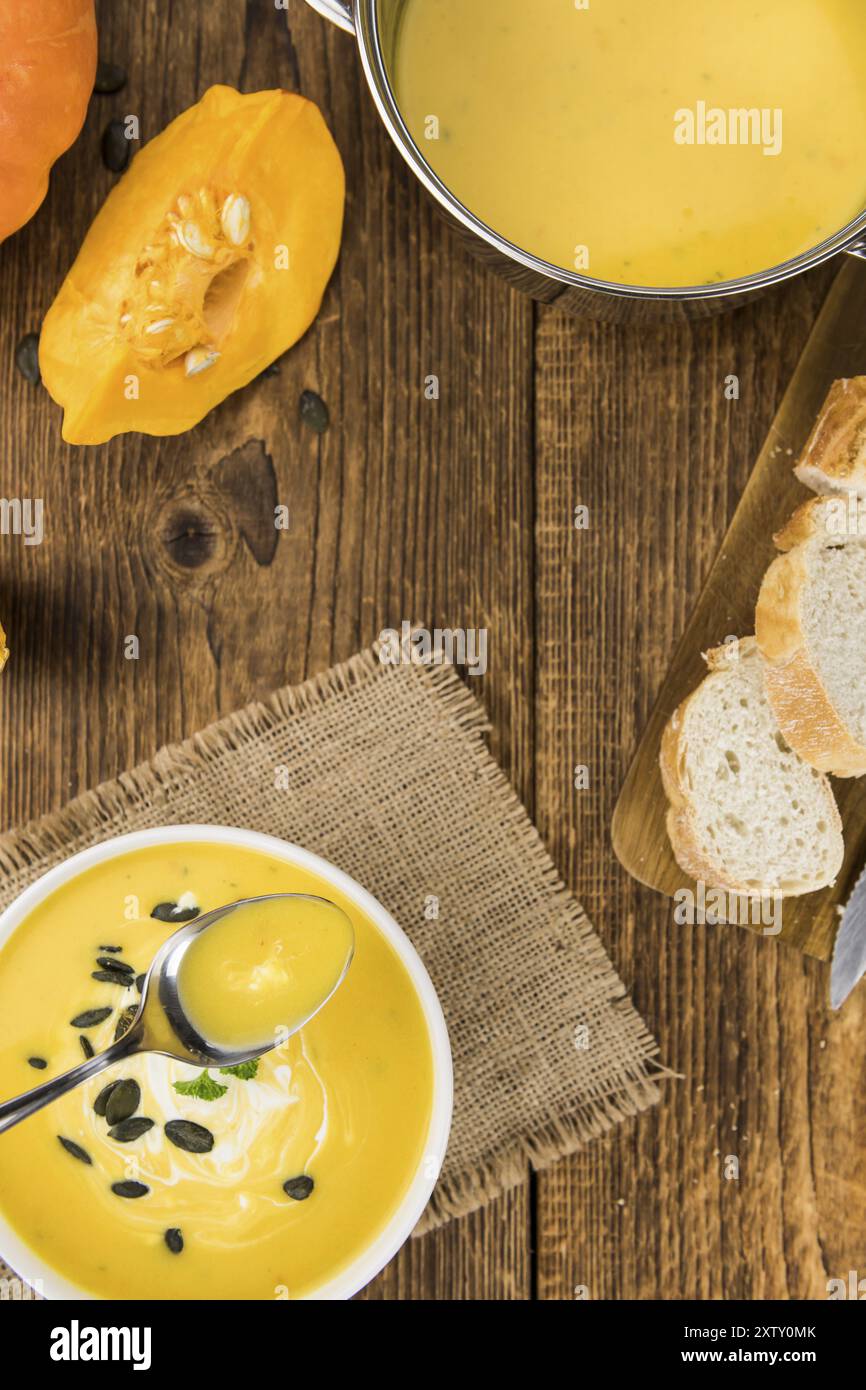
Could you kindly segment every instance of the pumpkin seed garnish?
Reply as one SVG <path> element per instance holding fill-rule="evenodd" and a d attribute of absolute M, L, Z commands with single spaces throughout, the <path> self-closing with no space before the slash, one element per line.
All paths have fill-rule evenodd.
<path fill-rule="evenodd" d="M 136 987 L 139 994 L 142 994 L 146 977 L 145 973 L 137 975 L 135 982 Z"/>
<path fill-rule="evenodd" d="M 193 1153 L 202 1153 L 209 1152 L 214 1147 L 214 1135 L 205 1127 L 192 1121 L 182 1120 L 173 1120 L 166 1123 L 164 1127 L 167 1138 L 177 1147 L 185 1151 Z"/>
<path fill-rule="evenodd" d="M 300 414 L 302 422 L 318 434 L 322 434 L 329 428 L 329 411 L 327 405 L 317 393 L 311 390 L 303 390 L 300 399 Z"/>
<path fill-rule="evenodd" d="M 95 1055 L 93 1047 L 88 1038 L 83 1033 L 79 1035 L 79 1040 L 85 1059 L 90 1060 Z"/>
<path fill-rule="evenodd" d="M 137 1014 L 138 1010 L 134 1005 L 122 1010 L 119 1016 L 114 1035 L 114 1041 L 118 1041 L 130 1028 Z"/>
<path fill-rule="evenodd" d="M 92 1160 L 89 1154 L 79 1145 L 73 1141 L 58 1134 L 58 1139 L 62 1146 L 71 1156 L 88 1165 L 92 1165 Z"/>
<path fill-rule="evenodd" d="M 122 946 L 106 945 L 100 945 L 98 949 L 103 952 L 118 954 L 123 950 Z"/>
<path fill-rule="evenodd" d="M 48 1065 L 46 1059 L 36 1056 L 28 1057 L 28 1062 L 30 1066 L 38 1070 L 46 1069 Z"/>
<path fill-rule="evenodd" d="M 294 1200 L 301 1201 L 307 1199 L 313 1191 L 314 1181 L 309 1175 L 300 1175 L 284 1182 L 283 1187 L 287 1195 Z"/>
<path fill-rule="evenodd" d="M 38 385 L 41 380 L 41 376 L 38 359 L 39 335 L 31 332 L 24 335 L 17 345 L 15 352 L 15 359 L 16 367 L 24 378 L 32 385 Z"/>
<path fill-rule="evenodd" d="M 106 1113 L 106 1108 L 109 1097 L 116 1087 L 120 1084 L 119 1079 L 109 1083 L 99 1091 L 95 1099 L 93 1105 L 94 1112 L 99 1116 L 104 1117 Z"/>
<path fill-rule="evenodd" d="M 180 923 L 192 920 L 200 914 L 200 907 L 196 906 L 180 908 L 176 902 L 163 902 L 157 904 L 150 914 L 152 918 L 165 922 Z"/>
<path fill-rule="evenodd" d="M 118 65 L 100 59 L 97 66 L 94 88 L 94 92 L 101 95 L 114 94 L 126 87 L 127 75 L 124 69 Z"/>
<path fill-rule="evenodd" d="M 115 970 L 130 976 L 134 975 L 134 968 L 121 960 L 115 959 L 110 956 L 97 957 L 97 965 L 101 968 L 107 970 Z"/>
<path fill-rule="evenodd" d="M 164 1239 L 168 1248 L 173 1254 L 177 1254 L 181 1253 L 184 1247 L 184 1242 L 182 1233 L 179 1228 L 168 1228 L 164 1234 Z"/>
<path fill-rule="evenodd" d="M 110 1138 L 122 1143 L 133 1142 L 141 1137 L 153 1127 L 154 1121 L 146 1117 L 133 1116 L 111 1127 L 108 1132 Z"/>
<path fill-rule="evenodd" d="M 119 985 L 124 988 L 130 988 L 134 982 L 134 977 L 123 972 L 115 970 L 103 969 L 91 972 L 91 978 L 99 982 L 109 983 L 115 985 Z"/>
<path fill-rule="evenodd" d="M 71 1026 L 81 1029 L 85 1029 L 93 1027 L 99 1024 L 107 1019 L 113 1011 L 110 1007 L 87 1010 L 71 1019 Z"/>
<path fill-rule="evenodd" d="M 118 1081 L 107 1098 L 105 1108 L 105 1118 L 109 1126 L 115 1126 L 133 1115 L 140 1104 L 141 1096 L 140 1086 L 134 1079 L 126 1078 Z"/>
<path fill-rule="evenodd" d="M 134 1199 L 142 1197 L 149 1193 L 149 1188 L 145 1185 L 139 1182 L 133 1181 L 120 1181 L 112 1184 L 110 1189 L 117 1195 L 123 1198 Z"/>
<path fill-rule="evenodd" d="M 131 154 L 131 142 L 126 138 L 125 123 L 121 118 L 113 118 L 107 125 L 103 133 L 101 144 L 103 162 L 108 170 L 114 173 L 123 173 L 130 162 Z"/>

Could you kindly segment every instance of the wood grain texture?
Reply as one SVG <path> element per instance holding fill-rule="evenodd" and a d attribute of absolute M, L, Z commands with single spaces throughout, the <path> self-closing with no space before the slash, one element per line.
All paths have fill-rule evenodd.
<path fill-rule="evenodd" d="M 793 469 L 834 380 L 862 375 L 866 368 L 866 264 L 852 256 L 838 275 L 810 335 L 680 643 L 625 780 L 612 821 L 612 843 L 623 866 L 643 883 L 671 896 L 684 888 L 695 893 L 696 885 L 677 865 L 666 831 L 667 800 L 662 783 L 659 755 L 663 730 L 678 706 L 695 690 L 707 673 L 702 654 L 737 636 L 747 636 L 755 631 L 755 607 L 763 576 L 777 553 L 772 538 L 798 507 L 813 495 L 794 476 Z M 833 887 L 783 902 L 778 937 L 825 961 L 831 957 L 840 913 L 866 857 L 866 782 L 861 778 L 833 780 L 845 834 L 846 860 Z M 752 929 L 762 931 L 759 917 Z"/>
<path fill-rule="evenodd" d="M 684 1080 L 666 1083 L 664 1103 L 635 1123 L 630 1122 L 538 1179 L 538 1296 L 561 1299 L 585 1288 L 592 1298 L 826 1298 L 826 1281 L 862 1267 L 866 1233 L 866 1148 L 863 1144 L 866 1002 L 861 991 L 838 1018 L 826 1009 L 826 967 L 737 928 L 676 926 L 670 902 L 636 885 L 616 863 L 608 834 L 616 796 L 658 690 L 833 274 L 831 270 L 798 282 L 737 315 L 683 330 L 616 330 L 574 323 L 554 311 L 542 311 L 536 347 L 537 591 L 536 817 L 565 876 L 583 902 L 662 1048 L 663 1058 Z M 589 768 L 589 789 L 574 791 L 571 772 L 580 763 Z M 740 375 L 740 401 L 724 400 L 724 377 Z M 589 507 L 589 529 L 573 530 L 573 506 Z M 729 1157 L 739 1162 L 739 1178 L 724 1176 Z"/>
<path fill-rule="evenodd" d="M 617 792 L 662 678 L 833 273 L 818 274 L 734 317 L 692 328 L 632 331 L 581 323 L 533 306 L 473 262 L 432 211 L 377 123 L 352 42 L 292 0 L 288 20 L 269 0 L 144 0 L 138 6 L 98 3 L 103 55 L 130 68 L 129 88 L 117 97 L 95 98 L 81 139 L 56 169 L 47 202 L 30 226 L 0 249 L 0 430 L 4 496 L 44 497 L 46 538 L 39 548 L 0 536 L 0 612 L 13 652 L 0 684 L 3 827 L 39 814 L 235 707 L 342 659 L 400 620 L 489 629 L 490 672 L 473 686 L 491 712 L 493 751 L 505 766 L 683 1082 L 667 1084 L 664 1104 L 471 1218 L 410 1243 L 364 1295 L 369 1298 L 570 1298 L 581 1284 L 595 1297 L 821 1296 L 826 1277 L 862 1265 L 866 1233 L 864 1001 L 831 1022 L 823 1008 L 824 970 L 742 932 L 674 927 L 667 903 L 630 882 L 613 857 L 608 829 Z M 14 343 L 37 326 L 112 179 L 99 163 L 99 135 L 110 116 L 137 113 L 147 138 L 215 82 L 296 88 L 320 103 L 347 162 L 348 202 L 344 250 L 317 323 L 272 375 L 230 399 L 192 434 L 162 441 L 132 435 L 101 448 L 72 449 L 61 442 L 59 411 L 13 370 Z M 333 424 L 321 439 L 300 426 L 297 399 L 308 386 L 327 400 Z M 273 499 L 290 507 L 292 527 L 273 544 Z M 724 403 L 721 381 L 730 370 L 741 376 L 741 402 Z M 720 1155 L 740 1154 L 741 1180 L 721 1180 Z M 570 523 L 575 504 L 590 506 L 590 530 L 577 534 Z M 123 660 L 123 636 L 139 635 L 140 660 Z M 573 767 L 590 767 L 590 790 L 573 791 Z M 424 378 L 439 376 L 440 400 L 425 400 Z"/>

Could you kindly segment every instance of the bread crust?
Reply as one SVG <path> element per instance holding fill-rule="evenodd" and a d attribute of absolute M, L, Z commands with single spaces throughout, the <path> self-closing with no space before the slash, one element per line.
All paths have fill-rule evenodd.
<path fill-rule="evenodd" d="M 866 375 L 853 378 L 836 380 L 832 385 L 795 469 L 796 476 L 807 486 L 819 493 L 852 492 L 866 494 Z"/>
<path fill-rule="evenodd" d="M 764 895 L 784 897 L 797 896 L 820 889 L 833 880 L 825 878 L 812 881 L 804 876 L 801 886 L 784 890 L 768 883 L 760 890 L 742 882 L 723 877 L 719 866 L 708 857 L 697 838 L 695 811 L 684 780 L 685 759 L 687 744 L 684 730 L 688 708 L 706 682 L 714 679 L 727 667 L 732 658 L 732 643 L 705 653 L 709 671 L 704 680 L 676 709 L 664 729 L 661 741 L 659 761 L 663 785 L 669 804 L 666 820 L 666 828 L 677 863 L 689 877 L 728 892 L 754 898 Z M 841 819 L 829 783 L 823 786 L 828 823 L 841 835 Z M 739 660 L 759 659 L 755 637 L 742 638 L 738 645 Z"/>
<path fill-rule="evenodd" d="M 758 646 L 765 662 L 764 675 L 766 692 L 781 733 L 791 748 L 805 761 L 820 771 L 844 778 L 866 775 L 866 746 L 851 733 L 830 700 L 822 679 L 809 657 L 801 612 L 802 598 L 808 579 L 807 563 L 810 545 L 833 544 L 834 535 L 828 529 L 833 499 L 815 498 L 797 510 L 779 537 L 788 551 L 775 559 L 766 572 L 757 602 L 755 627 Z"/>

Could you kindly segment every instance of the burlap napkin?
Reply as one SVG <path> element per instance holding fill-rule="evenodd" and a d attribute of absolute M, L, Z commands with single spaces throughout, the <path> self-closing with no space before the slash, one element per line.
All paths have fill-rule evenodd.
<path fill-rule="evenodd" d="M 539 1169 L 659 1099 L 652 1079 L 657 1046 L 630 1001 L 586 915 L 562 883 L 525 811 L 484 745 L 484 712 L 450 666 L 382 665 L 372 650 L 299 687 L 282 689 L 264 703 L 249 706 L 68 804 L 64 809 L 0 838 L 0 907 L 5 907 L 28 883 L 70 854 L 114 834 L 170 823 L 199 822 L 240 826 L 280 836 L 316 852 L 352 875 L 382 902 L 411 937 L 437 988 L 448 1025 L 454 1057 L 455 1097 L 453 1127 L 444 1169 L 419 1231 L 478 1207 L 525 1177 L 528 1161 Z"/>

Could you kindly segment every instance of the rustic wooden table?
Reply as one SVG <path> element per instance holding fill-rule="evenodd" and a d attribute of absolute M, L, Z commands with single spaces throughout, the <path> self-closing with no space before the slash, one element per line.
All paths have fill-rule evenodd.
<path fill-rule="evenodd" d="M 476 687 L 492 716 L 494 747 L 681 1081 L 665 1083 L 663 1103 L 480 1213 L 409 1245 L 366 1293 L 379 1298 L 572 1298 L 581 1285 L 595 1298 L 824 1298 L 828 1279 L 866 1270 L 866 990 L 835 1020 L 825 1010 L 826 968 L 742 930 L 675 926 L 669 904 L 629 882 L 610 851 L 609 824 L 618 789 L 659 684 L 834 271 L 803 278 L 749 310 L 697 327 L 626 330 L 581 322 L 533 305 L 471 260 L 439 219 L 388 142 L 368 97 L 352 41 L 291 0 L 288 19 L 270 0 L 101 0 L 102 55 L 129 68 L 129 87 L 116 97 L 95 97 L 82 138 L 56 169 L 47 202 L 29 226 L 0 249 L 3 495 L 45 498 L 45 541 L 39 547 L 1 536 L 0 611 L 14 653 L 1 682 L 3 825 L 38 815 L 241 704 L 344 658 L 402 619 L 490 630 L 490 671 Z M 99 135 L 110 116 L 137 113 L 146 139 L 214 83 L 297 88 L 321 105 L 347 163 L 348 199 L 344 250 L 317 323 L 275 374 L 230 399 L 193 433 L 164 441 L 132 435 L 99 449 L 62 444 L 59 410 L 13 368 L 15 342 L 38 325 L 113 177 L 100 165 Z M 298 397 L 309 386 L 329 403 L 332 425 L 321 439 L 299 424 Z M 291 532 L 274 544 L 274 503 L 291 507 Z M 140 661 L 123 660 L 123 637 L 140 635 Z M 724 377 L 740 376 L 740 401 L 725 400 Z M 740 1158 L 739 1180 L 723 1178 L 726 1154 Z M 590 769 L 589 789 L 572 788 L 577 763 Z M 573 529 L 574 507 L 589 507 L 589 529 Z M 428 374 L 441 380 L 439 401 L 424 398 Z"/>

